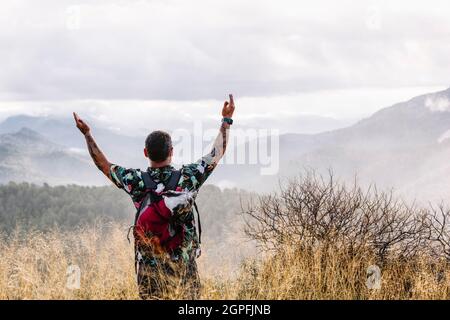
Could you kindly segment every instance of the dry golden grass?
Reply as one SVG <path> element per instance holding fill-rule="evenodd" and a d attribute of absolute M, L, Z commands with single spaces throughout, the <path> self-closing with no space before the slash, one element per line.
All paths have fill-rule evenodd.
<path fill-rule="evenodd" d="M 338 249 L 318 247 L 314 250 L 304 251 L 298 249 L 286 248 L 274 256 L 247 260 L 240 269 L 240 273 L 236 276 L 208 272 L 207 264 L 211 262 L 206 256 L 199 261 L 203 282 L 202 299 L 450 299 L 450 269 L 446 263 L 431 263 L 425 257 L 407 261 L 398 261 L 382 267 L 382 282 L 380 290 L 369 290 L 366 285 L 368 266 L 374 264 L 375 258 L 362 252 L 350 255 Z M 17 232 L 7 238 L 2 236 L 0 247 L 0 299 L 138 299 L 133 262 L 133 247 L 126 239 L 126 227 L 119 224 L 111 224 L 106 227 L 100 228 L 95 226 L 71 232 Z M 66 274 L 70 265 L 78 265 L 81 272 L 81 281 L 79 290 L 71 290 L 66 287 L 71 275 Z"/>
<path fill-rule="evenodd" d="M 125 238 L 126 230 L 122 225 L 110 224 L 105 231 L 96 227 L 61 233 L 56 230 L 48 233 L 34 232 L 22 232 L 18 231 L 4 240 L 0 246 L 0 299 L 138 299 L 134 282 L 133 255 L 132 247 Z M 80 290 L 67 290 L 67 284 L 70 279 L 70 275 L 66 274 L 70 265 L 79 266 L 81 273 Z"/>
<path fill-rule="evenodd" d="M 275 255 L 259 263 L 255 262 L 247 262 L 239 279 L 225 288 L 230 299 L 295 300 L 397 300 L 416 299 L 450 299 L 450 268 L 447 263 L 430 263 L 428 259 L 422 258 L 406 261 L 398 261 L 381 267 L 381 289 L 369 289 L 367 285 L 368 276 L 367 272 L 369 267 L 375 265 L 376 258 L 363 252 L 349 254 L 335 247 L 324 248 L 319 247 L 312 251 L 304 251 L 287 247 Z M 219 282 L 218 287 L 223 289 L 223 284 Z M 214 298 L 220 298 L 217 294 Z"/>

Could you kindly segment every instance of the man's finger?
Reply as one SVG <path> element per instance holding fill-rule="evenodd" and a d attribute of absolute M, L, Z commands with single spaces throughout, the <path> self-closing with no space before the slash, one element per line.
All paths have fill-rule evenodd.
<path fill-rule="evenodd" d="M 76 122 L 80 122 L 78 121 L 80 120 L 78 115 L 74 112 L 73 111 L 73 115 Z"/>
<path fill-rule="evenodd" d="M 228 100 L 227 102 L 226 100 L 224 103 L 224 108 L 227 108 L 229 104 Z"/>
<path fill-rule="evenodd" d="M 230 104 L 234 105 L 234 99 L 232 94 L 229 94 Z"/>

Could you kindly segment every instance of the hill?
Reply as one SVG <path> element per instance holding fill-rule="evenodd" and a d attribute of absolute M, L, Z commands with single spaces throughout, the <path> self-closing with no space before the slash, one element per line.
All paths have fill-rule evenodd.
<path fill-rule="evenodd" d="M 395 188 L 400 193 L 408 197 L 431 200 L 436 200 L 447 197 L 450 193 L 450 166 L 448 162 L 450 154 L 450 144 L 447 136 L 450 128 L 450 89 L 444 91 L 420 96 L 384 109 L 350 127 L 313 136 L 288 135 L 282 138 L 282 154 L 290 153 L 289 157 L 285 158 L 284 167 L 285 174 L 298 170 L 298 166 L 310 166 L 322 172 L 332 167 L 336 174 L 349 180 L 357 174 L 361 182 L 365 184 L 376 183 L 379 187 L 388 188 Z M 297 156 L 284 150 L 298 150 Z"/>
<path fill-rule="evenodd" d="M 93 184 L 98 184 L 100 180 L 96 170 L 93 169 L 90 161 L 86 156 L 66 147 L 56 144 L 37 132 L 27 128 L 23 128 L 17 132 L 0 135 L 0 183 L 7 183 L 11 181 L 26 181 L 32 183 L 41 183 L 46 182 L 54 184 L 64 184 L 69 182 L 82 184 L 88 181 Z"/>

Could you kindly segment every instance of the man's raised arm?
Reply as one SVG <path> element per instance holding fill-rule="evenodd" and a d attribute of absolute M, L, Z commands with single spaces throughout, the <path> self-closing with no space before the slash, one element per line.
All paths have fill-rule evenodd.
<path fill-rule="evenodd" d="M 195 176 L 197 183 L 194 183 L 193 188 L 198 189 L 203 184 L 210 175 L 217 165 L 225 153 L 227 146 L 229 138 L 229 129 L 232 122 L 232 118 L 235 108 L 234 100 L 232 94 L 229 95 L 230 100 L 225 102 L 223 107 L 222 112 L 223 119 L 221 124 L 219 133 L 213 144 L 211 151 L 196 162 L 190 165 L 193 172 L 195 172 Z"/>
<path fill-rule="evenodd" d="M 90 127 L 81 119 L 79 117 L 76 113 L 73 113 L 77 128 L 79 129 L 84 136 L 86 140 L 87 146 L 90 154 L 94 162 L 98 169 L 104 173 L 110 180 L 112 180 L 110 172 L 111 164 L 107 159 L 96 143 L 90 131 Z"/>
<path fill-rule="evenodd" d="M 229 101 L 225 101 L 222 111 L 223 120 L 220 129 L 220 131 L 215 141 L 211 154 L 213 158 L 212 164 L 217 165 L 217 164 L 223 156 L 225 154 L 229 139 L 229 128 L 232 123 L 232 119 L 234 112 L 235 108 L 234 99 L 232 93 L 229 96 Z"/>

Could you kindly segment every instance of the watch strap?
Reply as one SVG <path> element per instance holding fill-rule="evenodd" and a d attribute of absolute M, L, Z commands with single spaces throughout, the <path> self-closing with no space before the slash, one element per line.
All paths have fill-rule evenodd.
<path fill-rule="evenodd" d="M 233 123 L 233 119 L 225 117 L 222 119 L 222 122 L 224 122 L 230 125 L 234 124 Z"/>

